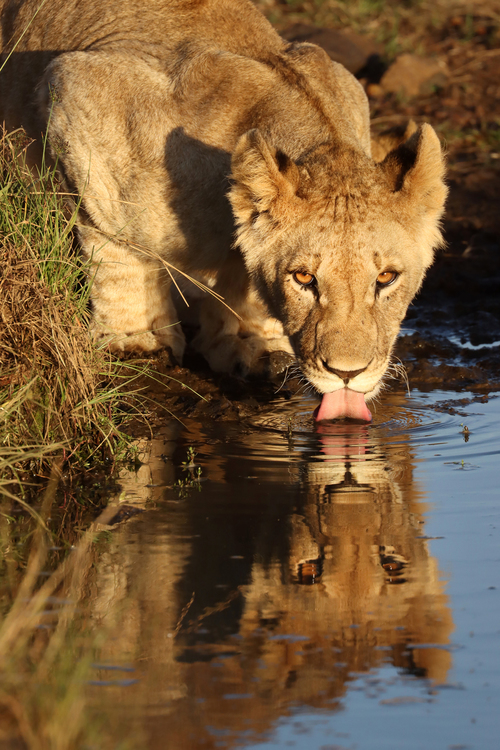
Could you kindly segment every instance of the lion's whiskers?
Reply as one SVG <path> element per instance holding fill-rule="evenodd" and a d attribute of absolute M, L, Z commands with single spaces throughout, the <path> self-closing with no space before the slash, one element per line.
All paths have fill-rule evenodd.
<path fill-rule="evenodd" d="M 408 377 L 406 368 L 399 358 L 394 358 L 398 361 L 391 361 L 388 366 L 386 371 L 380 381 L 380 391 L 386 391 L 389 387 L 389 386 L 385 379 L 397 380 L 395 381 L 401 380 L 405 384 L 408 395 L 411 395 Z"/>

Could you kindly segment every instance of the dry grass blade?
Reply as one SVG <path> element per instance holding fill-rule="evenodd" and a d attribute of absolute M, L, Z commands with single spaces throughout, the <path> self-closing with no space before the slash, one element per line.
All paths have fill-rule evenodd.
<path fill-rule="evenodd" d="M 26 570 L 18 590 L 16 598 L 8 614 L 5 618 L 0 629 L 0 668 L 11 651 L 15 642 L 22 638 L 25 628 L 34 626 L 32 620 L 37 614 L 37 610 L 29 616 L 25 614 L 30 610 L 26 605 L 32 594 L 47 555 L 47 538 L 48 530 L 45 521 L 53 504 L 61 473 L 61 460 L 57 460 L 53 464 L 49 481 L 45 491 L 39 516 L 41 523 L 38 524 L 34 535 L 31 553 L 29 557 Z"/>
<path fill-rule="evenodd" d="M 40 4 L 33 15 L 29 23 L 27 24 L 22 33 L 12 46 L 5 59 L 0 67 L 0 73 L 4 68 L 11 56 L 14 52 L 29 29 L 31 25 L 42 8 L 46 4 L 47 0 L 41 0 Z"/>
<path fill-rule="evenodd" d="M 180 275 L 202 292 L 209 294 L 215 298 L 241 321 L 241 316 L 236 312 L 224 301 L 224 297 L 198 279 L 188 274 L 167 261 L 156 252 L 142 245 L 127 240 L 120 236 L 112 237 L 99 230 L 100 232 L 107 241 L 111 240 L 118 241 L 136 250 L 140 253 L 159 262 L 165 269 L 168 273 L 179 294 L 187 306 L 189 305 L 172 272 Z"/>

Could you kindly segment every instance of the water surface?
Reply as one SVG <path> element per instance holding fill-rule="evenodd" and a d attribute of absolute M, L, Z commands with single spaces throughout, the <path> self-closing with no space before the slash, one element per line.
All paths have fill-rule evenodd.
<path fill-rule="evenodd" d="M 498 748 L 500 724 L 500 654 L 499 437 L 500 397 L 435 392 L 388 395 L 379 403 L 373 425 L 333 424 L 314 426 L 311 416 L 315 403 L 308 398 L 277 401 L 243 424 L 193 421 L 167 424 L 143 446 L 145 463 L 136 474 L 123 472 L 121 502 L 145 511 L 114 528 L 100 544 L 87 578 L 85 603 L 94 628 L 106 633 L 97 652 L 89 688 L 91 701 L 108 715 L 106 732 L 136 748 L 292 748 L 312 750 L 454 750 Z M 202 480 L 196 481 L 197 468 L 182 471 L 189 449 L 194 449 Z M 171 486 L 183 476 L 191 486 Z"/>

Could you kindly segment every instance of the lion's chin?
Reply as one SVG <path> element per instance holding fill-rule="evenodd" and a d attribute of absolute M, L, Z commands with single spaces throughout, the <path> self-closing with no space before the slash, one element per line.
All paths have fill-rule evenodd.
<path fill-rule="evenodd" d="M 331 420 L 341 418 L 349 418 L 361 420 L 368 422 L 372 421 L 372 415 L 366 404 L 364 394 L 347 388 L 342 388 L 334 392 L 323 394 L 322 401 L 314 416 L 316 421 Z"/>

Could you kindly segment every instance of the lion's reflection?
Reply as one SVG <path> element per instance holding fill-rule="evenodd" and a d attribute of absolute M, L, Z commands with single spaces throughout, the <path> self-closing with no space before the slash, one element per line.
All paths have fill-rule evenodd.
<path fill-rule="evenodd" d="M 157 487 L 171 482 L 171 466 L 164 455 L 171 436 L 154 444 L 143 498 L 156 491 L 158 507 L 116 530 L 108 549 L 96 563 L 94 617 L 112 633 L 103 657 L 107 660 L 133 660 L 143 677 L 128 694 L 136 706 L 148 706 L 148 747 L 164 747 L 161 738 L 168 731 L 172 747 L 212 746 L 213 738 L 207 726 L 226 732 L 227 747 L 241 730 L 264 731 L 294 704 L 335 708 L 348 688 L 352 673 L 366 672 L 387 663 L 409 674 L 445 683 L 452 659 L 447 645 L 453 625 L 436 560 L 430 554 L 424 531 L 424 504 L 421 491 L 412 480 L 413 458 L 405 440 L 385 445 L 372 429 L 355 425 L 319 426 L 316 447 L 308 456 L 277 464 L 271 484 L 267 466 L 257 464 L 252 471 L 253 481 L 240 482 L 236 496 L 223 498 L 226 477 L 235 475 L 235 455 L 262 451 L 262 433 L 249 431 L 236 452 L 232 444 L 207 440 L 208 462 L 206 472 L 214 483 L 207 482 L 199 496 L 180 500 Z M 280 482 L 286 497 L 275 508 Z M 231 696 L 244 695 L 244 709 Z"/>

